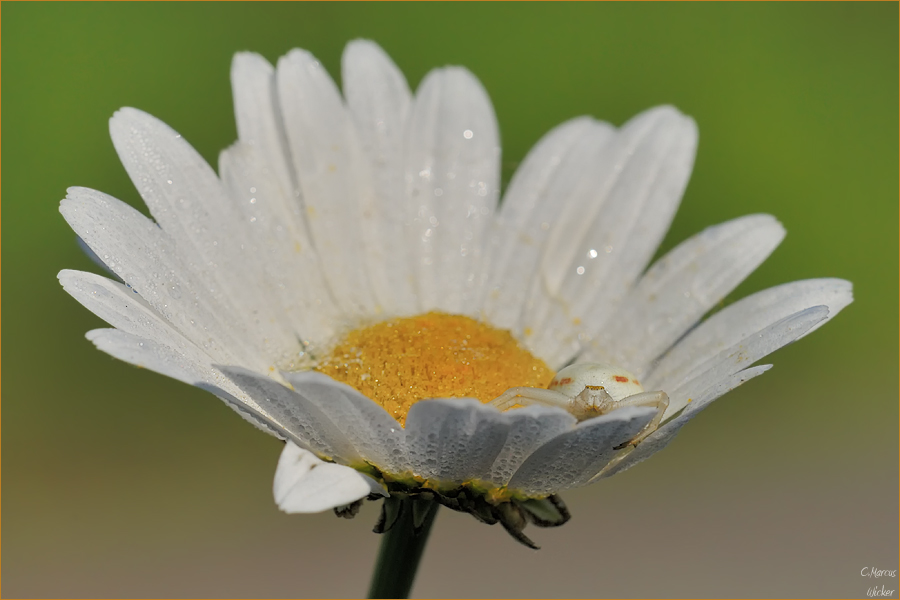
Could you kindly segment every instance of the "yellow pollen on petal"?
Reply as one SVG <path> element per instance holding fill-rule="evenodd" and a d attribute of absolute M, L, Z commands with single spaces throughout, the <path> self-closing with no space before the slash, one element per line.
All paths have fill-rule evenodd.
<path fill-rule="evenodd" d="M 508 331 L 498 329 L 468 317 L 435 312 L 415 316 L 394 319 L 354 330 L 344 336 L 327 357 L 319 361 L 315 369 L 358 390 L 381 405 L 400 422 L 404 423 L 410 407 L 419 400 L 431 398 L 474 397 L 485 403 L 492 400 L 511 387 L 522 386 L 546 388 L 555 373 L 543 362 L 521 347 Z"/>

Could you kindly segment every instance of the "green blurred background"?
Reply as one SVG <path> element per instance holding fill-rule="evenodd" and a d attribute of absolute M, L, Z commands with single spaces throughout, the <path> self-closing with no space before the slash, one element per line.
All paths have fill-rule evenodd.
<path fill-rule="evenodd" d="M 252 49 L 274 61 L 293 46 L 310 49 L 335 76 L 346 41 L 367 36 L 384 46 L 415 86 L 434 65 L 463 64 L 480 77 L 495 103 L 504 146 L 504 181 L 543 133 L 566 118 L 588 113 L 618 124 L 652 105 L 670 103 L 696 118 L 701 133 L 696 168 L 664 249 L 711 224 L 752 212 L 772 212 L 790 233 L 771 259 L 730 297 L 800 278 L 836 276 L 854 281 L 856 302 L 824 329 L 773 356 L 775 370 L 723 399 L 685 429 L 669 449 L 626 474 L 565 496 L 576 517 L 561 530 L 531 530 L 543 550 L 527 551 L 499 530 L 446 510 L 440 514 L 413 593 L 422 596 L 532 597 L 612 596 L 862 596 L 875 583 L 897 590 L 897 579 L 868 580 L 859 575 L 862 567 L 898 567 L 898 7 L 897 3 L 695 4 L 4 3 L 2 12 L 3 136 L 3 269 L 6 361 L 2 423 L 2 592 L 5 597 L 355 596 L 364 593 L 377 546 L 374 504 L 351 522 L 330 515 L 288 516 L 278 513 L 269 491 L 280 444 L 250 427 L 206 393 L 114 360 L 94 349 L 83 333 L 103 324 L 64 293 L 55 280 L 60 268 L 94 269 L 56 209 L 68 185 L 90 186 L 143 208 L 108 139 L 107 118 L 122 105 L 145 109 L 175 127 L 210 161 L 236 138 L 228 76 L 232 53 Z"/>

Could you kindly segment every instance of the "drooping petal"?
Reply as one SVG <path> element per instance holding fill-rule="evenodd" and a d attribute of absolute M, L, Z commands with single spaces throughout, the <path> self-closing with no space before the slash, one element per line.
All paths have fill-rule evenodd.
<path fill-rule="evenodd" d="M 530 496 L 541 497 L 584 484 L 603 468 L 616 454 L 616 447 L 632 438 L 648 423 L 655 413 L 655 409 L 644 407 L 624 407 L 607 414 L 580 423 L 573 430 L 560 434 L 541 446 L 530 455 L 510 479 L 508 486 L 511 490 L 518 491 Z"/>
<path fill-rule="evenodd" d="M 470 72 L 460 67 L 447 67 L 429 72 L 416 92 L 405 145 L 405 176 L 407 184 L 407 214 L 414 219 L 410 247 L 417 258 L 416 267 L 420 311 L 438 309 L 450 313 L 463 314 L 475 311 L 475 283 L 484 249 L 484 233 L 498 201 L 500 177 L 499 133 L 492 105 L 482 85 Z"/>
<path fill-rule="evenodd" d="M 483 313 L 497 327 L 510 329 L 521 337 L 523 332 L 520 322 L 526 296 L 537 271 L 543 249 L 551 228 L 557 221 L 565 205 L 572 204 L 588 204 L 593 202 L 602 172 L 595 168 L 603 148 L 613 137 L 614 129 L 611 125 L 585 117 L 579 117 L 556 127 L 543 137 L 528 154 L 511 181 L 489 235 L 490 251 L 486 261 L 489 271 L 484 287 Z"/>
<path fill-rule="evenodd" d="M 852 301 L 852 286 L 849 282 L 838 279 L 812 279 L 785 284 L 764 290 L 742 299 L 713 315 L 679 341 L 648 373 L 643 379 L 645 389 L 673 389 L 682 384 L 691 369 L 771 324 L 812 306 L 823 305 L 828 307 L 827 319 L 810 328 L 806 333 L 810 333 L 835 316 Z"/>
<path fill-rule="evenodd" d="M 474 399 L 468 398 L 423 400 L 413 405 L 409 411 L 406 423 L 406 434 L 411 464 L 416 475 L 444 484 L 458 484 L 471 479 L 485 479 L 505 442 L 510 426 L 502 414 Z"/>
<path fill-rule="evenodd" d="M 85 188 L 70 188 L 67 198 L 61 202 L 60 211 L 73 230 L 91 247 L 122 280 L 127 282 L 150 306 L 181 333 L 216 360 L 265 371 L 268 365 L 259 342 L 247 329 L 231 307 L 222 305 L 194 275 L 182 258 L 171 237 L 154 223 L 126 204 L 105 194 Z"/>
<path fill-rule="evenodd" d="M 76 241 L 79 247 L 89 259 L 102 269 L 108 275 L 117 281 L 122 283 L 122 281 L 106 264 L 87 244 L 81 237 L 76 235 Z"/>
<path fill-rule="evenodd" d="M 309 230 L 335 301 L 348 314 L 357 316 L 375 313 L 378 308 L 366 267 L 365 252 L 361 231 L 368 226 L 367 213 L 373 205 L 373 194 L 370 175 L 363 159 L 359 140 L 336 86 L 321 64 L 309 52 L 294 50 L 279 60 L 276 75 L 277 87 L 290 153 L 302 194 Z"/>
<path fill-rule="evenodd" d="M 506 485 L 512 476 L 533 451 L 551 439 L 575 427 L 577 419 L 563 409 L 532 405 L 522 408 L 505 412 L 504 416 L 509 424 L 509 430 L 505 443 L 493 463 L 487 480 L 497 485 Z"/>
<path fill-rule="evenodd" d="M 412 217 L 407 210 L 403 160 L 404 134 L 411 107 L 412 97 L 406 79 L 387 54 L 376 43 L 366 40 L 355 40 L 346 46 L 342 59 L 343 90 L 351 118 L 357 130 L 363 154 L 372 175 L 374 198 L 362 232 L 366 250 L 364 257 L 376 295 L 392 314 L 411 314 L 416 311 L 417 301 L 413 270 L 414 260 L 409 251 Z"/>
<path fill-rule="evenodd" d="M 218 369 L 229 378 L 242 390 L 256 401 L 270 416 L 272 426 L 283 433 L 286 438 L 325 457 L 337 460 L 344 464 L 355 465 L 362 465 L 364 460 L 357 451 L 348 437 L 328 416 L 311 401 L 275 381 L 242 368 L 216 365 Z"/>
<path fill-rule="evenodd" d="M 769 370 L 771 365 L 743 368 L 773 351 L 806 335 L 823 324 L 852 301 L 851 285 L 844 280 L 822 279 L 795 282 L 769 289 L 746 298 L 711 317 L 681 343 L 687 345 L 682 351 L 700 359 L 686 365 L 685 356 L 677 357 L 680 362 L 660 363 L 659 368 L 673 367 L 667 373 L 669 386 L 681 384 L 670 396 L 670 405 L 666 415 L 667 421 L 615 466 L 602 474 L 601 478 L 611 476 L 639 463 L 665 447 L 686 423 L 712 402 L 747 381 Z M 828 306 L 820 305 L 800 310 L 782 317 L 782 313 L 816 302 L 829 302 Z M 708 358 L 710 352 L 731 341 L 731 346 Z M 759 326 L 773 319 L 779 319 L 767 327 Z M 648 379 L 651 386 L 657 379 Z M 742 334 L 744 339 L 734 339 Z"/>
<path fill-rule="evenodd" d="M 623 299 L 651 258 L 668 228 L 688 181 L 696 149 L 697 131 L 694 121 L 670 107 L 659 107 L 639 115 L 624 125 L 607 145 L 596 167 L 603 172 L 602 183 L 596 191 L 595 202 L 566 207 L 548 241 L 537 278 L 532 287 L 530 304 L 522 324 L 539 333 L 527 342 L 533 348 L 558 347 L 557 356 L 548 357 L 551 364 L 558 366 L 576 354 L 583 342 L 578 333 L 593 334 L 604 324 Z"/>
<path fill-rule="evenodd" d="M 100 350 L 118 359 L 198 387 L 212 393 L 221 399 L 244 419 L 261 430 L 280 439 L 285 439 L 284 435 L 270 425 L 270 418 L 263 409 L 231 382 L 206 363 L 193 361 L 191 357 L 163 343 L 141 337 L 116 329 L 98 329 L 87 332 L 86 337 Z"/>
<path fill-rule="evenodd" d="M 171 237 L 179 254 L 205 285 L 204 294 L 214 297 L 223 305 L 232 306 L 234 315 L 265 346 L 267 357 L 273 360 L 297 352 L 298 344 L 282 314 L 270 300 L 272 296 L 262 280 L 256 252 L 247 239 L 239 213 L 230 201 L 214 171 L 179 134 L 157 119 L 137 109 L 123 108 L 110 119 L 110 134 L 123 165 L 157 222 Z"/>
<path fill-rule="evenodd" d="M 704 392 L 778 349 L 802 337 L 828 317 L 829 309 L 825 306 L 816 306 L 804 310 L 784 318 L 749 336 L 706 361 L 695 366 L 676 387 L 675 382 L 665 389 L 675 389 L 669 393 L 670 403 L 666 412 L 665 419 L 684 409 L 683 417 L 700 410 L 717 397 L 703 401 L 695 400 Z"/>
<path fill-rule="evenodd" d="M 233 394 L 239 390 L 211 366 L 213 361 L 209 355 L 184 337 L 167 321 L 132 290 L 121 284 L 94 274 L 68 270 L 63 270 L 58 276 L 63 288 L 79 302 L 98 316 L 134 339 L 149 342 L 166 347 L 183 362 L 185 371 L 174 371 L 168 368 L 162 373 L 191 384 L 201 381 L 220 386 Z M 100 347 L 96 337 L 108 334 L 92 332 L 90 339 Z M 153 361 L 146 361 L 138 365 L 155 370 Z M 135 362 L 124 357 L 127 362 Z M 109 330 L 96 330 L 103 333 Z M 189 376 L 181 375 L 190 372 Z"/>
<path fill-rule="evenodd" d="M 199 378 L 192 364 L 182 356 L 156 342 L 115 329 L 96 329 L 87 332 L 86 337 L 99 349 L 121 360 L 142 368 L 145 368 L 189 384 L 194 384 Z"/>
<path fill-rule="evenodd" d="M 137 292 L 119 283 L 95 274 L 71 270 L 63 270 L 58 274 L 58 278 L 65 291 L 93 313 L 115 327 L 137 336 L 168 344 L 182 351 L 192 353 L 192 360 L 196 362 L 211 361 L 209 356 L 183 337 L 175 327 L 143 300 Z"/>
<path fill-rule="evenodd" d="M 657 452 L 665 448 L 685 424 L 700 412 L 696 411 L 688 415 L 682 415 L 664 424 L 629 453 L 619 462 L 607 470 L 603 471 L 591 482 L 611 476 L 627 469 L 641 462 Z M 707 405 L 713 400 L 731 391 L 737 387 L 769 370 L 773 365 L 758 365 L 739 372 L 725 379 L 720 381 L 697 398 L 697 402 Z"/>
<path fill-rule="evenodd" d="M 287 513 L 314 513 L 349 504 L 372 494 L 387 496 L 383 486 L 371 478 L 351 468 L 322 461 L 313 454 L 288 441 L 278 461 L 273 487 L 274 500 L 281 510 Z"/>
<path fill-rule="evenodd" d="M 312 402 L 347 434 L 362 457 L 383 471 L 393 474 L 401 474 L 410 471 L 404 428 L 380 406 L 348 385 L 338 382 L 323 374 L 313 371 L 282 373 L 297 393 Z"/>
<path fill-rule="evenodd" d="M 679 245 L 655 263 L 641 279 L 619 308 L 599 332 L 578 361 L 612 364 L 622 367 L 641 377 L 649 366 L 709 310 L 719 302 L 767 258 L 784 237 L 784 229 L 773 217 L 766 215 L 750 215 L 709 228 Z"/>

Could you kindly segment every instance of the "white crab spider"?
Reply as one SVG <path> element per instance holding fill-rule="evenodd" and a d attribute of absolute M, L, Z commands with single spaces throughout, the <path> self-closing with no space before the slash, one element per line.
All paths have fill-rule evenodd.
<path fill-rule="evenodd" d="M 488 404 L 502 411 L 509 409 L 516 405 L 537 404 L 565 409 L 580 421 L 606 414 L 618 408 L 629 406 L 640 406 L 655 407 L 657 411 L 652 420 L 633 438 L 626 445 L 636 445 L 654 431 L 661 421 L 669 403 L 668 397 L 663 391 L 645 392 L 635 376 L 621 368 L 595 363 L 572 364 L 559 371 L 546 389 L 526 387 L 512 387 Z"/>

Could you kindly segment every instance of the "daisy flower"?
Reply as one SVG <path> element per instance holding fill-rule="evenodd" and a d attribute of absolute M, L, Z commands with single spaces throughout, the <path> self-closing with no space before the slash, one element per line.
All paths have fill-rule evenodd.
<path fill-rule="evenodd" d="M 112 141 L 153 220 L 114 198 L 90 189 L 72 188 L 61 205 L 62 215 L 117 280 L 67 269 L 58 275 L 66 291 L 113 327 L 86 334 L 99 349 L 123 360 L 211 391 L 253 425 L 287 442 L 275 473 L 274 495 L 279 508 L 292 514 L 329 510 L 351 517 L 363 500 L 385 498 L 377 531 L 388 531 L 408 512 L 414 529 L 426 528 L 438 503 L 502 526 L 526 545 L 525 523 L 552 527 L 569 519 L 558 493 L 597 481 L 631 467 L 664 447 L 685 424 L 718 397 L 771 368 L 756 361 L 824 324 L 852 300 L 850 283 L 833 278 L 787 283 L 746 297 L 703 319 L 776 248 L 785 230 L 769 215 L 750 215 L 707 228 L 649 265 L 672 220 L 692 169 L 697 140 L 696 123 L 672 107 L 648 109 L 618 128 L 586 116 L 573 119 L 548 132 L 526 156 L 500 202 L 500 140 L 492 104 L 477 78 L 460 66 L 430 71 L 414 94 L 392 60 L 372 41 L 349 43 L 342 59 L 343 94 L 311 53 L 294 49 L 273 66 L 257 54 L 238 53 L 231 70 L 239 141 L 220 154 L 218 174 L 173 130 L 145 112 L 125 107 L 110 119 Z"/>

